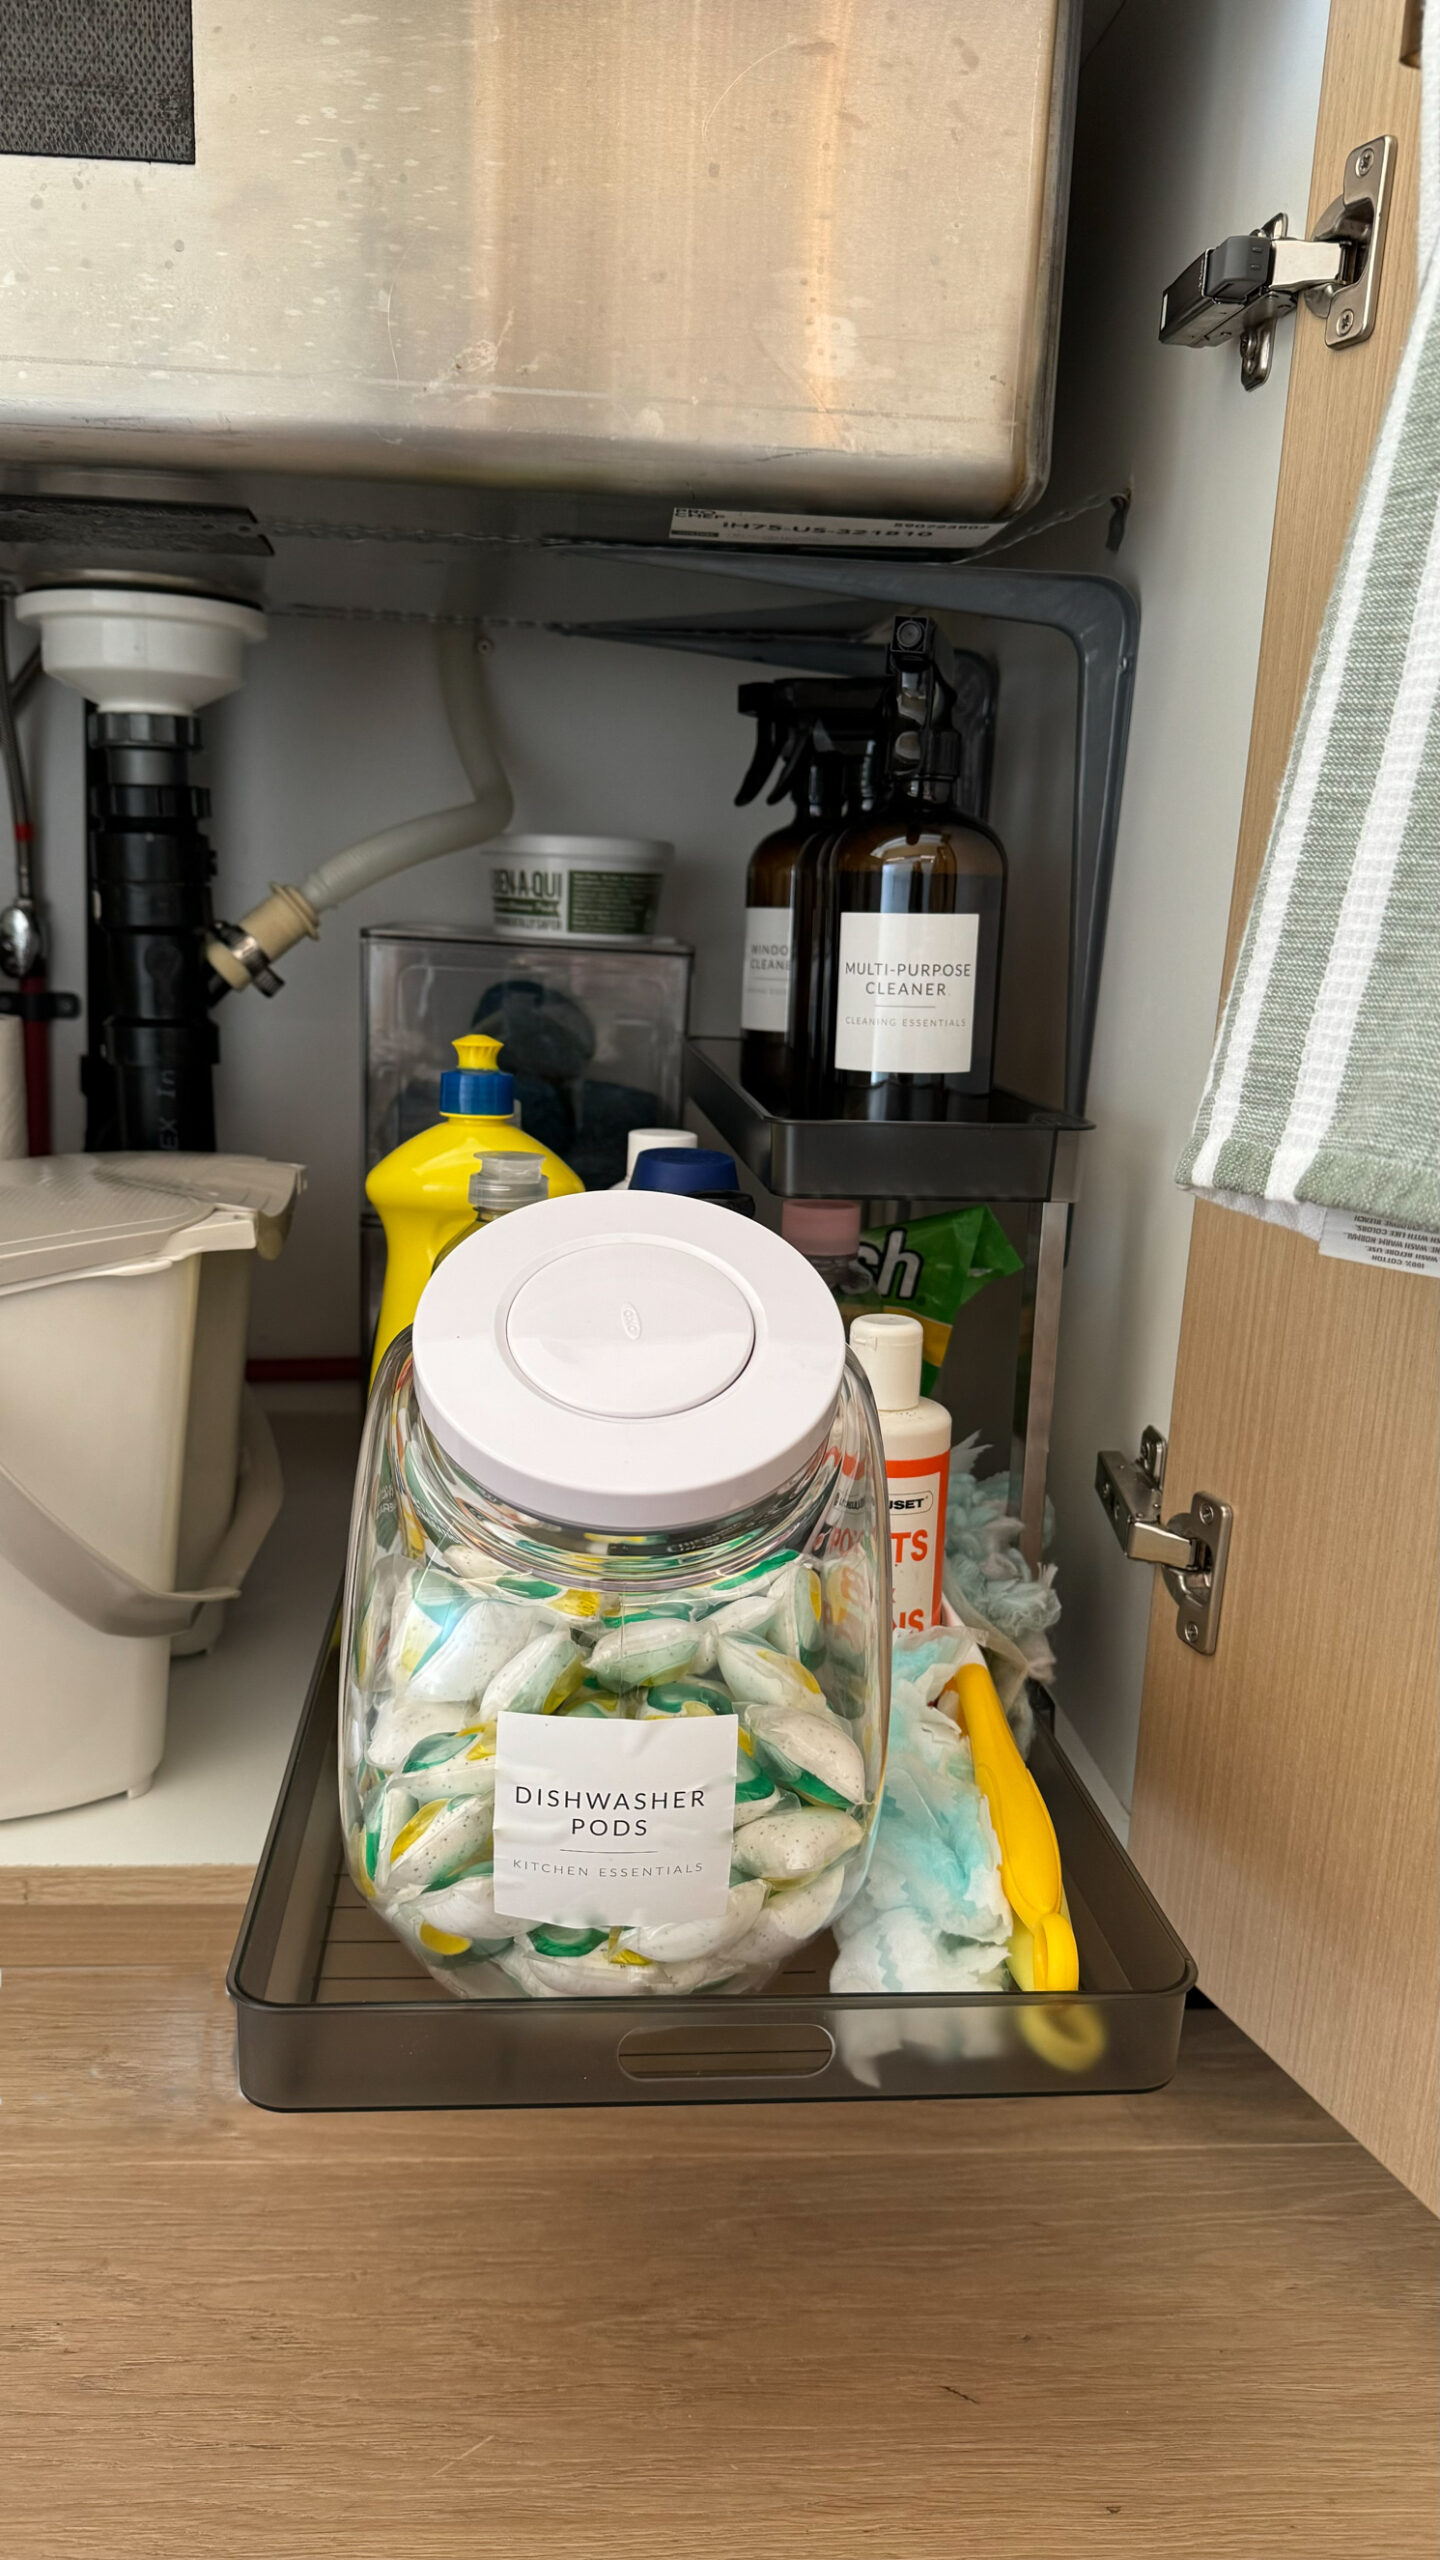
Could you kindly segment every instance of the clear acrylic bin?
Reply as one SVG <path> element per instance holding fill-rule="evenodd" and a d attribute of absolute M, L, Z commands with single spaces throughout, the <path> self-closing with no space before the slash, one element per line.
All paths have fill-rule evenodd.
<path fill-rule="evenodd" d="M 453 1040 L 476 1029 L 503 1040 L 502 1065 L 516 1076 L 523 1128 L 569 1163 L 588 1189 L 604 1189 L 624 1179 L 627 1133 L 633 1127 L 677 1125 L 681 1108 L 683 1048 L 693 952 L 675 940 L 623 937 L 577 945 L 495 939 L 442 925 L 369 927 L 361 933 L 366 1169 L 438 1118 L 439 1074 L 453 1063 Z"/>

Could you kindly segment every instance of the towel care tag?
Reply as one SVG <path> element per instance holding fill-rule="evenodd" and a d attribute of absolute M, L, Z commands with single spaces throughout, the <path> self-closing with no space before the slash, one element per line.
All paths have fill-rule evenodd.
<path fill-rule="evenodd" d="M 1440 1276 L 1440 1234 L 1376 1214 L 1334 1208 L 1327 1210 L 1318 1243 L 1319 1255 L 1425 1276 Z"/>
<path fill-rule="evenodd" d="M 498 1718 L 494 1834 L 494 1889 L 497 1908 L 517 1917 L 571 1926 L 607 1928 L 723 1916 L 729 1887 L 739 1724 L 733 1716 L 617 1720 L 504 1713 Z"/>

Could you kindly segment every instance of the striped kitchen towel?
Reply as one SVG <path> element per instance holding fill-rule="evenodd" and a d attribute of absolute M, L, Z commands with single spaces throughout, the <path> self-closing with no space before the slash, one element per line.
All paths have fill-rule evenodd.
<path fill-rule="evenodd" d="M 1419 281 L 1416 311 L 1329 606 L 1197 1120 L 1176 1179 L 1203 1196 L 1317 1234 L 1327 1208 L 1360 1210 L 1440 1231 L 1440 255 L 1437 250 L 1440 72 L 1427 67 L 1423 123 Z"/>

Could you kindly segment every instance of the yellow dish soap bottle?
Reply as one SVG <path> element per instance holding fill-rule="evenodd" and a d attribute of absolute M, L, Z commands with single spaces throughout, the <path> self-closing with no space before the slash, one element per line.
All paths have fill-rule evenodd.
<path fill-rule="evenodd" d="M 496 1065 L 502 1043 L 485 1035 L 469 1034 L 454 1042 L 459 1065 L 441 1075 L 439 1123 L 403 1144 L 373 1167 L 366 1181 L 366 1194 L 382 1220 L 387 1244 L 386 1270 L 371 1377 L 394 1337 L 412 1322 L 420 1294 L 441 1254 L 476 1223 L 469 1187 L 480 1161 L 513 1152 L 540 1157 L 551 1197 L 583 1191 L 583 1183 L 562 1160 L 513 1124 L 514 1078 Z"/>

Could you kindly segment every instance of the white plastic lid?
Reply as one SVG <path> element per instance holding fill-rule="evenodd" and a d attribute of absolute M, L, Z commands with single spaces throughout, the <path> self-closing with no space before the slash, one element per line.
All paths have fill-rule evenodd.
<path fill-rule="evenodd" d="M 627 1134 L 626 1183 L 631 1179 L 639 1156 L 652 1148 L 661 1147 L 693 1148 L 699 1143 L 695 1132 L 683 1129 L 641 1128 L 630 1130 Z"/>
<path fill-rule="evenodd" d="M 850 1327 L 850 1344 L 870 1382 L 879 1411 L 906 1411 L 920 1402 L 924 1336 L 919 1320 L 897 1312 L 856 1315 Z"/>
<path fill-rule="evenodd" d="M 253 1248 L 263 1212 L 256 1203 L 228 1195 L 244 1189 L 241 1183 L 202 1187 L 181 1174 L 172 1187 L 167 1178 L 172 1162 L 186 1168 L 196 1160 L 153 1154 L 143 1158 L 75 1156 L 0 1161 L 0 1294 L 70 1278 L 153 1266 L 198 1252 Z M 282 1167 L 273 1170 L 287 1177 L 286 1196 L 293 1195 L 296 1168 Z M 245 1159 L 262 1175 L 272 1169 Z"/>
<path fill-rule="evenodd" d="M 288 1235 L 297 1200 L 306 1188 L 305 1168 L 291 1161 L 218 1153 L 117 1151 L 97 1159 L 97 1169 L 104 1181 L 151 1186 L 157 1183 L 222 1208 L 253 1210 L 256 1222 L 256 1245 L 261 1260 L 276 1259 Z"/>
<path fill-rule="evenodd" d="M 465 1239 L 441 1262 L 422 1294 L 414 1322 L 415 1385 L 421 1411 L 440 1448 L 485 1490 L 543 1519 L 601 1530 L 681 1528 L 718 1520 L 772 1494 L 820 1449 L 830 1424 L 844 1366 L 844 1330 L 830 1293 L 816 1272 L 768 1230 L 705 1203 L 671 1195 L 615 1192 L 569 1196 L 523 1209 Z"/>

